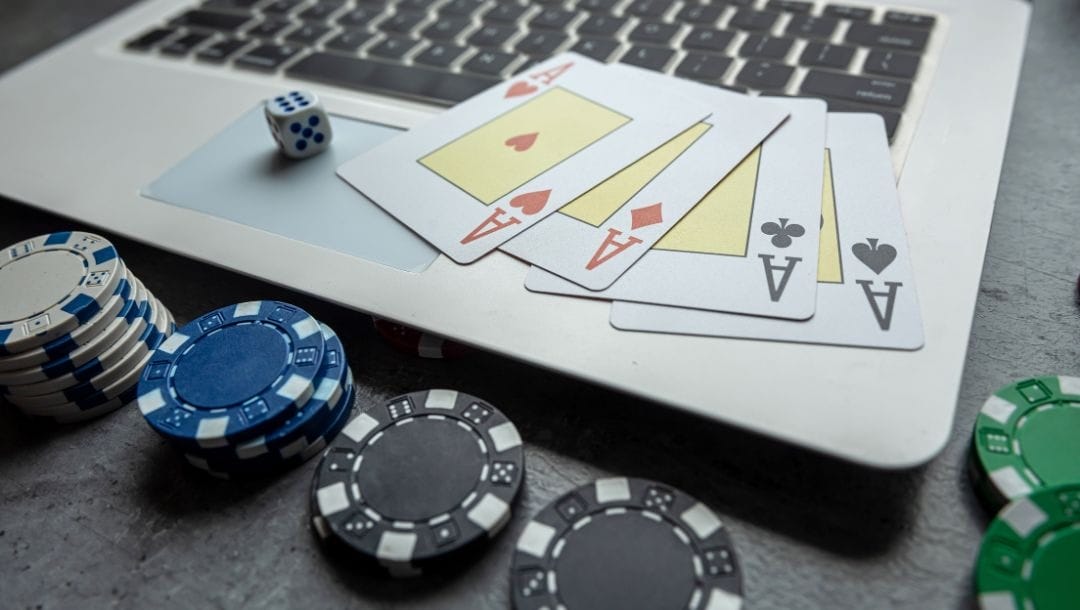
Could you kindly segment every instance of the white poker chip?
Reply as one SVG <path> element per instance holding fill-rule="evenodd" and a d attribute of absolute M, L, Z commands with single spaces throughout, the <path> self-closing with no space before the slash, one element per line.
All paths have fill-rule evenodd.
<path fill-rule="evenodd" d="M 0 356 L 13 355 L 45 344 L 54 339 L 72 331 L 98 314 L 113 295 L 115 289 L 123 276 L 123 264 L 112 244 L 104 238 L 90 233 L 73 231 L 41 235 L 5 248 L 0 254 Z"/>

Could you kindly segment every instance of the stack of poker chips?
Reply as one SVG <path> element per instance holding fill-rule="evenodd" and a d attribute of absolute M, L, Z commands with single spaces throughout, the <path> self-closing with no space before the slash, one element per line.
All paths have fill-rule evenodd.
<path fill-rule="evenodd" d="M 969 466 L 975 488 L 986 507 L 997 513 L 983 537 L 975 570 L 979 607 L 988 610 L 1007 608 L 1076 608 L 1080 593 L 1076 577 L 1080 563 L 1080 377 L 1046 376 L 1021 380 L 1000 389 L 985 402 L 976 420 Z"/>
<path fill-rule="evenodd" d="M 172 445 L 192 465 L 222 479 L 270 474 L 299 464 L 320 452 L 351 418 L 354 397 L 352 373 L 347 364 L 341 342 L 335 333 L 301 308 L 279 301 L 255 301 L 230 305 L 203 315 L 177 330 L 152 353 L 138 386 L 138 405 L 149 425 Z"/>
<path fill-rule="evenodd" d="M 138 378 L 150 355 L 175 327 L 170 313 L 136 278 L 109 241 L 97 235 L 73 231 L 42 235 L 5 248 L 0 257 L 0 398 L 29 415 L 49 418 L 63 423 L 87 420 L 115 410 L 134 400 Z"/>

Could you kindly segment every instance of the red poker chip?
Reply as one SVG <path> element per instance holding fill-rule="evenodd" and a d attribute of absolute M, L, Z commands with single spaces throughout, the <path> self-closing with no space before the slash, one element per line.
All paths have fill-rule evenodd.
<path fill-rule="evenodd" d="M 373 317 L 373 324 L 379 335 L 398 351 L 423 358 L 442 359 L 459 358 L 468 354 L 472 349 L 464 345 L 393 322 L 379 318 Z"/>

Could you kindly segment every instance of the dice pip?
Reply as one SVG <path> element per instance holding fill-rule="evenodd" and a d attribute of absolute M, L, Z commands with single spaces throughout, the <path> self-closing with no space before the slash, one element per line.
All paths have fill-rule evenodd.
<path fill-rule="evenodd" d="M 283 154 L 291 158 L 300 159 L 315 155 L 329 147 L 332 137 L 332 133 L 329 119 L 318 97 L 313 93 L 306 91 L 293 91 L 267 100 L 264 105 L 264 113 L 273 137 Z"/>

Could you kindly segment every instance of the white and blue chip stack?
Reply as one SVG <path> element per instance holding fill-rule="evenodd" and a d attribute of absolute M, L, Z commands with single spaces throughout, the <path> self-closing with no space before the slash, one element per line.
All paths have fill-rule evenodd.
<path fill-rule="evenodd" d="M 319 453 L 350 419 L 353 407 L 353 379 L 340 341 L 335 333 L 298 306 L 276 301 L 254 301 L 230 305 L 203 315 L 177 330 L 157 348 L 146 366 L 138 386 L 138 405 L 147 422 L 194 466 L 222 479 L 263 475 L 295 466 Z"/>
<path fill-rule="evenodd" d="M 109 240 L 90 233 L 71 231 L 41 235 L 5 248 L 0 256 L 0 399 L 29 415 L 47 418 L 64 423 L 87 420 L 113 411 L 135 400 L 138 376 L 152 353 L 174 328 L 171 313 L 132 275 Z"/>

